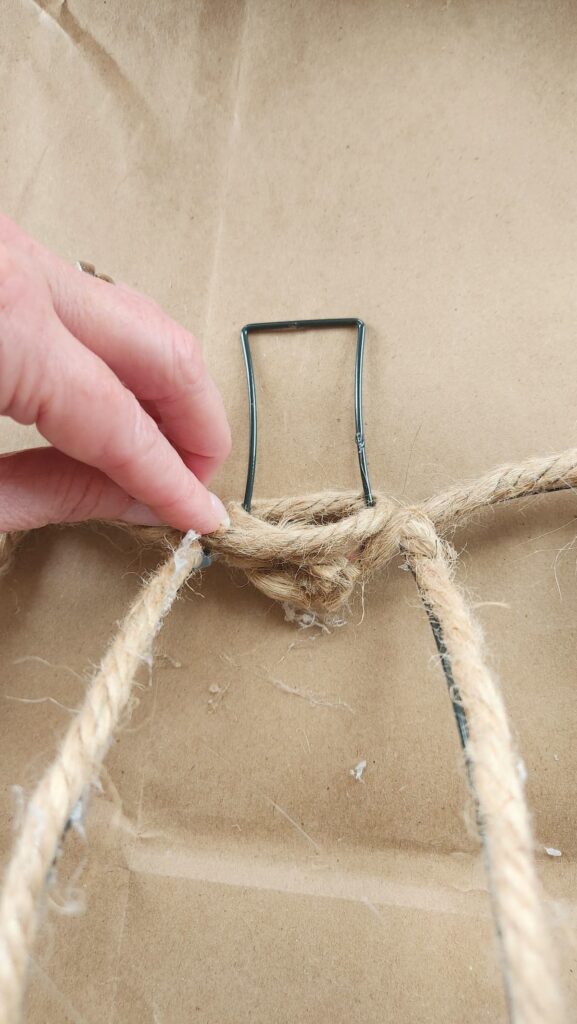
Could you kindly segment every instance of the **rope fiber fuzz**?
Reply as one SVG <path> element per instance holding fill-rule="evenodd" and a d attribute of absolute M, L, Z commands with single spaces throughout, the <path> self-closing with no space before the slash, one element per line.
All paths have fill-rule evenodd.
<path fill-rule="evenodd" d="M 453 579 L 451 554 L 444 543 L 436 538 L 431 525 L 431 553 L 407 551 L 407 561 L 414 574 L 425 607 L 439 625 L 453 688 L 452 698 L 462 706 L 467 724 L 467 734 L 464 750 L 470 783 L 477 806 L 477 819 L 482 841 L 499 944 L 510 1017 L 515 1024 L 557 1024 L 565 1019 L 553 947 L 533 858 L 533 843 L 529 818 L 507 715 L 500 691 L 483 659 L 480 631 L 462 594 Z"/>
<path fill-rule="evenodd" d="M 15 1024 L 19 1018 L 29 959 L 37 929 L 41 902 L 47 879 L 57 856 L 62 837 L 76 805 L 97 775 L 120 719 L 127 706 L 137 670 L 150 654 L 153 641 L 181 586 L 190 574 L 202 564 L 203 553 L 196 534 L 190 532 L 184 536 L 179 546 L 144 587 L 120 627 L 88 689 L 84 702 L 65 735 L 55 760 L 42 777 L 28 803 L 20 833 L 5 877 L 0 907 L 0 1024 Z"/>
<path fill-rule="evenodd" d="M 462 485 L 410 508 L 379 493 L 372 508 L 356 493 L 325 492 L 309 496 L 255 502 L 250 515 L 237 503 L 229 505 L 231 524 L 203 540 L 203 548 L 239 570 L 268 597 L 300 607 L 332 612 L 346 604 L 355 588 L 400 555 L 413 573 L 433 629 L 459 727 L 474 797 L 486 864 L 511 1020 L 516 1024 L 560 1024 L 565 1019 L 553 947 L 534 862 L 531 829 L 511 733 L 499 688 L 483 661 L 479 630 L 453 577 L 455 557 L 445 538 L 471 515 L 487 507 L 523 497 L 577 488 L 577 450 L 500 468 L 469 484 Z M 173 530 L 131 530 L 149 542 L 168 541 L 181 544 L 144 587 L 112 643 L 55 760 L 33 793 L 5 879 L 0 906 L 0 1024 L 15 1024 L 19 1015 L 28 961 L 34 941 L 45 884 L 73 809 L 99 768 L 128 700 L 138 665 L 149 652 L 156 633 L 188 574 L 203 565 L 203 550 L 192 533 L 181 539 Z M 0 538 L 0 574 L 12 554 L 19 537 Z"/>

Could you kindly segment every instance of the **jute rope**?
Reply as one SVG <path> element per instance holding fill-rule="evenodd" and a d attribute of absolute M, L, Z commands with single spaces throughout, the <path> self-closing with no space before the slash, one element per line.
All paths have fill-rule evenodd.
<path fill-rule="evenodd" d="M 460 485 L 414 508 L 404 506 L 381 494 L 375 494 L 375 507 L 367 508 L 358 492 L 324 492 L 304 497 L 254 501 L 250 515 L 238 504 L 231 506 L 231 527 L 226 531 L 206 538 L 207 548 L 218 553 L 230 565 L 242 569 L 252 583 L 269 597 L 304 608 L 318 607 L 328 611 L 335 611 L 349 599 L 356 585 L 365 581 L 398 555 L 404 535 L 419 537 L 424 515 L 444 537 L 473 514 L 484 507 L 550 491 L 569 489 L 577 486 L 577 448 L 560 454 L 501 467 L 471 483 Z"/>
<path fill-rule="evenodd" d="M 454 706 L 462 713 L 461 730 L 486 863 L 511 1019 L 516 1024 L 561 1024 L 564 1014 L 552 941 L 533 859 L 533 840 L 512 738 L 499 689 L 484 663 L 480 635 L 464 598 L 453 579 L 454 553 L 443 538 L 481 508 L 546 492 L 571 489 L 577 485 L 577 453 L 575 449 L 556 456 L 506 466 L 468 485 L 459 486 L 416 507 L 407 507 L 378 494 L 375 507 L 367 509 L 358 494 L 326 492 L 312 496 L 256 502 L 250 515 L 237 504 L 230 505 L 231 527 L 203 539 L 204 548 L 240 570 L 267 596 L 305 608 L 335 609 L 347 602 L 354 588 L 400 554 L 413 573 L 433 627 Z M 0 1024 L 14 1024 L 18 1020 L 29 958 L 37 928 L 42 896 L 74 809 L 97 772 L 128 700 L 138 665 L 148 656 L 155 635 L 189 573 L 201 565 L 203 553 L 193 534 L 187 534 L 168 560 L 146 584 L 111 645 L 54 762 L 33 792 L 8 870 L 0 902 Z M 0 566 L 10 558 L 18 537 L 0 539 Z M 169 531 L 147 530 L 148 540 L 177 537 Z"/>
<path fill-rule="evenodd" d="M 500 944 L 503 973 L 511 1020 L 525 1024 L 540 1024 L 563 1021 L 563 1006 L 553 947 L 534 864 L 531 828 L 507 716 L 499 688 L 484 663 L 478 628 L 462 595 L 452 579 L 452 568 L 443 543 L 438 541 L 430 555 L 408 555 L 423 599 L 439 624 L 457 690 L 457 699 L 462 703 L 468 726 L 468 741 L 465 749 L 470 781 L 476 800 L 494 915 Z"/>
<path fill-rule="evenodd" d="M 18 1021 L 29 959 L 37 930 L 42 894 L 58 853 L 60 842 L 76 805 L 98 773 L 122 714 L 127 706 L 137 669 L 148 656 L 155 637 L 181 586 L 193 570 L 202 564 L 203 552 L 195 534 L 188 533 L 178 548 L 143 589 L 124 620 L 87 692 L 83 705 L 67 731 L 57 756 L 38 784 L 27 806 L 21 830 L 5 877 L 0 908 L 0 1021 L 5 1024 Z"/>

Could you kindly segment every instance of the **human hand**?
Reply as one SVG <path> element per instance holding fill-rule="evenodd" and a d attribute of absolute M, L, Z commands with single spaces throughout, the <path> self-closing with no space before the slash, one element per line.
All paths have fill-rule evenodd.
<path fill-rule="evenodd" d="M 223 504 L 204 487 L 230 452 L 230 433 L 221 397 L 206 370 L 197 341 L 149 299 L 122 285 L 112 286 L 69 265 L 21 231 L 15 224 L 0 214 L 0 413 L 22 424 L 34 424 L 52 446 L 0 456 L 0 531 L 29 529 L 50 523 L 82 521 L 88 519 L 117 519 L 147 525 L 167 524 L 178 529 L 209 533 L 227 519 Z"/>

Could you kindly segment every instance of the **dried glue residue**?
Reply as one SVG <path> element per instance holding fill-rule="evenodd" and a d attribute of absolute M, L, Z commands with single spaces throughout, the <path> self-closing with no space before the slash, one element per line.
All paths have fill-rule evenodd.
<path fill-rule="evenodd" d="M 209 685 L 208 690 L 211 695 L 208 700 L 208 705 L 211 711 L 215 711 L 222 702 L 230 687 L 230 683 L 222 687 L 218 683 L 214 682 Z"/>
<path fill-rule="evenodd" d="M 180 546 L 174 551 L 173 556 L 175 570 L 178 574 L 185 566 L 187 562 L 183 556 L 183 551 L 187 551 L 194 541 L 198 540 L 200 535 L 193 530 L 189 530 L 185 535 L 181 542 Z"/>
<path fill-rule="evenodd" d="M 296 608 L 287 602 L 283 602 L 282 607 L 284 612 L 285 620 L 298 626 L 299 629 L 304 629 L 317 628 L 326 633 L 330 633 L 332 629 L 341 627 L 347 624 L 345 620 L 335 615 L 326 614 L 322 615 L 312 610 L 304 610 Z"/>
<path fill-rule="evenodd" d="M 354 767 L 349 770 L 349 774 L 357 781 L 363 781 L 363 775 L 365 770 L 367 766 L 367 761 L 364 759 L 358 762 Z"/>
<path fill-rule="evenodd" d="M 562 852 L 556 848 L 550 847 L 545 847 L 544 849 L 548 856 L 553 857 L 562 857 Z"/>

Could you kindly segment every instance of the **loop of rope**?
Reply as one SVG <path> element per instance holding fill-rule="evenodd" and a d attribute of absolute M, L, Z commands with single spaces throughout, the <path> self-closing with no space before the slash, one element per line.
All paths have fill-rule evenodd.
<path fill-rule="evenodd" d="M 412 547 L 419 546 L 433 554 L 436 534 L 446 536 L 474 513 L 485 507 L 549 491 L 570 489 L 577 486 L 577 448 L 561 454 L 502 467 L 471 483 L 458 486 L 417 506 L 404 506 L 379 493 L 375 494 L 375 506 L 367 508 L 362 497 L 357 492 L 324 492 L 303 497 L 255 501 L 250 514 L 238 503 L 229 505 L 230 527 L 204 539 L 206 546 L 230 565 L 243 570 L 251 582 L 270 598 L 306 609 L 315 608 L 332 613 L 349 600 L 356 585 L 364 582 L 399 554 Z"/>
<path fill-rule="evenodd" d="M 477 805 L 512 1020 L 517 1024 L 559 1024 L 564 1019 L 549 931 L 535 870 L 530 826 L 508 722 L 500 694 L 483 661 L 478 630 L 452 575 L 452 552 L 444 537 L 480 508 L 550 491 L 577 487 L 577 453 L 575 449 L 556 456 L 505 467 L 412 508 L 378 495 L 375 508 L 367 508 L 357 494 L 326 493 L 300 498 L 256 502 L 251 516 L 238 505 L 230 506 L 231 526 L 203 540 L 204 546 L 244 572 L 266 595 L 306 607 L 336 608 L 349 598 L 354 587 L 400 552 L 412 570 L 428 613 L 435 617 L 437 643 L 442 633 L 445 673 L 450 664 L 450 676 L 466 714 L 465 753 Z M 35 937 L 42 894 L 72 812 L 97 773 L 128 701 L 138 665 L 149 656 L 154 637 L 189 573 L 202 566 L 203 552 L 194 535 L 187 534 L 168 560 L 146 584 L 110 646 L 53 763 L 38 784 L 25 813 L 23 825 L 5 878 L 0 904 L 0 1024 L 14 1024 L 18 1020 L 29 957 Z M 0 571 L 20 538 L 0 536 Z"/>

